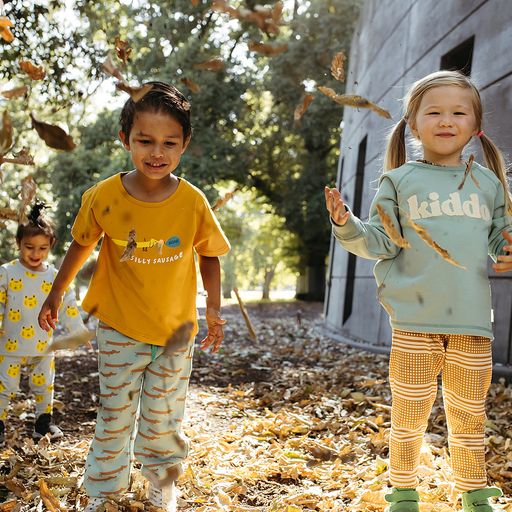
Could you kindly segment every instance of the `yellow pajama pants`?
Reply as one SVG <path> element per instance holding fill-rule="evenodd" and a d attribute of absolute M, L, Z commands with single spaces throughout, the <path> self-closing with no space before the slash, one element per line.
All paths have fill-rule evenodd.
<path fill-rule="evenodd" d="M 492 368 L 491 339 L 485 337 L 465 335 L 418 333 L 394 330 L 393 335 L 389 375 L 392 394 L 392 404 L 390 446 L 390 482 L 393 487 L 412 488 L 417 486 L 417 471 L 423 437 L 437 392 L 439 373 L 442 373 L 443 397 L 448 429 L 448 441 L 456 489 L 462 492 L 486 486 L 484 431 L 486 397 L 491 382 Z"/>

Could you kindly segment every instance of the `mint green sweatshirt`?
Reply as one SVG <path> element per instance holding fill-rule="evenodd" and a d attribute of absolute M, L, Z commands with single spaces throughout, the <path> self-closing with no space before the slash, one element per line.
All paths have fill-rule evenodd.
<path fill-rule="evenodd" d="M 360 257 L 378 260 L 374 268 L 374 274 L 377 282 L 379 300 L 390 316 L 392 328 L 421 332 L 465 334 L 492 337 L 490 284 L 487 269 L 488 253 L 495 261 L 507 243 L 501 234 L 505 230 L 512 233 L 512 217 L 506 215 L 504 190 L 501 183 L 492 171 L 476 163 L 472 164 L 472 173 L 477 183 L 469 175 L 459 191 L 466 167 L 442 167 L 416 162 L 409 162 L 382 175 L 378 190 L 370 208 L 369 221 L 365 222 L 351 214 L 345 226 L 333 226 L 334 236 L 346 250 Z M 376 205 L 381 206 L 401 234 L 410 244 L 411 248 L 399 248 L 387 235 L 377 211 Z M 465 269 L 459 268 L 448 262 L 421 239 L 408 222 L 408 217 L 425 229 L 434 241 Z"/>

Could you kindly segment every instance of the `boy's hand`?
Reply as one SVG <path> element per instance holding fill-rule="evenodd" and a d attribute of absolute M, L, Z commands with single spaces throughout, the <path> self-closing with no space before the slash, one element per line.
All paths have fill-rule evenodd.
<path fill-rule="evenodd" d="M 496 272 L 503 272 L 512 271 L 512 235 L 506 231 L 502 231 L 502 236 L 510 243 L 503 247 L 504 251 L 508 252 L 508 254 L 499 256 L 497 258 L 498 263 L 494 263 L 492 266 Z"/>
<path fill-rule="evenodd" d="M 335 188 L 329 188 L 327 185 L 325 188 L 325 197 L 326 207 L 329 213 L 331 218 L 335 224 L 342 226 L 346 223 L 348 219 L 350 214 L 346 209 L 342 200 L 340 192 Z"/>
<path fill-rule="evenodd" d="M 40 327 L 47 332 L 51 329 L 55 329 L 58 318 L 58 311 L 62 303 L 63 298 L 63 294 L 55 293 L 52 288 L 49 294 L 42 306 L 38 316 L 38 322 Z"/>
<path fill-rule="evenodd" d="M 212 347 L 212 353 L 216 353 L 218 350 L 224 338 L 223 326 L 227 322 L 220 317 L 220 311 L 213 308 L 206 308 L 206 319 L 208 327 L 208 335 L 201 341 L 200 346 L 201 350 L 205 350 Z"/>

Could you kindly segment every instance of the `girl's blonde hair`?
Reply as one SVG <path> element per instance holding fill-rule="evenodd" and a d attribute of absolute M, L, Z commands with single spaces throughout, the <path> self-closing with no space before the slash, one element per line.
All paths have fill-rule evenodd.
<path fill-rule="evenodd" d="M 407 160 L 405 134 L 408 122 L 415 119 L 422 99 L 425 93 L 433 88 L 441 86 L 457 86 L 472 91 L 472 99 L 477 131 L 482 132 L 483 107 L 478 89 L 468 77 L 457 71 L 440 71 L 428 75 L 414 83 L 406 95 L 404 102 L 404 115 L 391 131 L 388 139 L 385 156 L 384 168 L 385 172 L 403 165 Z M 512 198 L 508 186 L 504 157 L 499 149 L 488 136 L 482 133 L 479 137 L 483 148 L 484 158 L 486 166 L 493 171 L 503 185 L 507 210 L 509 214 L 512 213 Z"/>

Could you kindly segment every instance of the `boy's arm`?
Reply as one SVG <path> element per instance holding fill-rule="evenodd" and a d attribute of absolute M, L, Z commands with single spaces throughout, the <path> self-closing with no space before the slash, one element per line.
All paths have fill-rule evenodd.
<path fill-rule="evenodd" d="M 199 266 L 204 288 L 207 293 L 206 306 L 206 318 L 208 326 L 208 334 L 201 342 L 200 348 L 204 350 L 211 347 L 214 354 L 218 350 L 224 337 L 223 325 L 227 322 L 220 317 L 221 291 L 221 282 L 220 263 L 218 257 L 209 257 L 199 255 Z"/>
<path fill-rule="evenodd" d="M 90 245 L 83 246 L 73 240 L 68 250 L 56 277 L 53 283 L 51 291 L 43 304 L 38 317 L 38 322 L 41 328 L 47 331 L 51 329 L 55 329 L 58 318 L 58 311 L 62 303 L 63 297 L 66 290 L 71 283 L 82 266 L 97 245 L 96 241 Z"/>

